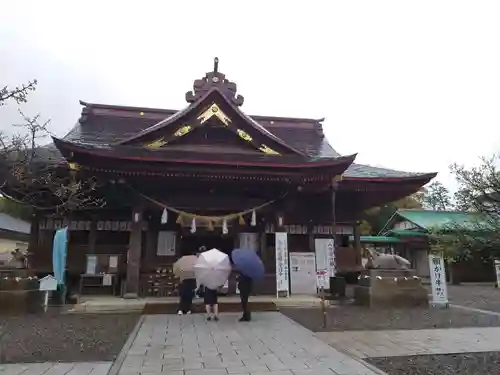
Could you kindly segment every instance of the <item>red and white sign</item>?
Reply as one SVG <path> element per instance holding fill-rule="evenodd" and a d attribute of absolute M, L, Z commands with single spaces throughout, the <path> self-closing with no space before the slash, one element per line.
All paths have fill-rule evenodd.
<path fill-rule="evenodd" d="M 318 288 L 320 288 L 325 289 L 327 285 L 328 275 L 328 270 L 324 269 L 322 270 L 317 270 L 316 274 L 317 280 L 317 284 Z"/>

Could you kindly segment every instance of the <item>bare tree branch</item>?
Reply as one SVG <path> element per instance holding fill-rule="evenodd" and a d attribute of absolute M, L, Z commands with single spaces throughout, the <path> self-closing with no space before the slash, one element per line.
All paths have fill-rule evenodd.
<path fill-rule="evenodd" d="M 97 193 L 97 180 L 84 175 L 76 167 L 72 168 L 64 161 L 57 163 L 52 162 L 45 157 L 48 149 L 40 146 L 39 142 L 50 135 L 48 128 L 50 121 L 42 121 L 40 114 L 30 117 L 19 111 L 23 123 L 13 125 L 20 130 L 9 137 L 0 130 L 0 190 L 7 196 L 21 203 L 40 209 L 50 209 L 58 212 L 77 209 L 103 206 L 104 202 Z M 16 100 L 25 100 L 24 94 L 17 93 L 10 97 Z M 28 86 L 23 86 L 24 90 L 29 90 Z"/>
<path fill-rule="evenodd" d="M 20 86 L 16 86 L 15 88 L 11 89 L 7 86 L 0 88 L 0 106 L 5 105 L 8 100 L 13 99 L 17 104 L 26 103 L 27 101 L 27 97 L 29 93 L 35 90 L 37 84 L 37 80 L 34 80 Z"/>

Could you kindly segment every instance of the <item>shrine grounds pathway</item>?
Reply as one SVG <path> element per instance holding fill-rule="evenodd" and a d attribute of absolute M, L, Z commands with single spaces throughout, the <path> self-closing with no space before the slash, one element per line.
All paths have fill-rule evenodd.
<path fill-rule="evenodd" d="M 113 362 L 83 362 L 71 363 L 67 362 L 63 363 L 53 362 L 44 362 L 42 363 L 3 364 L 0 364 L 0 374 L 5 375 L 91 375 L 107 375 Z"/>
<path fill-rule="evenodd" d="M 336 348 L 363 359 L 381 369 L 390 375 L 477 375 L 500 374 L 500 291 L 491 284 L 478 284 L 448 285 L 451 309 L 397 309 L 375 310 L 346 305 L 329 309 L 327 315 L 327 328 L 322 326 L 321 312 L 317 309 L 281 309 L 281 312 L 315 332 L 317 337 Z"/>
<path fill-rule="evenodd" d="M 231 313 L 222 314 L 219 322 L 207 322 L 202 314 L 187 316 L 165 315 L 152 315 L 144 316 L 142 325 L 134 339 L 124 349 L 123 353 L 112 368 L 108 375 L 166 374 L 171 375 L 307 375 L 370 375 L 386 374 L 360 359 L 354 358 L 328 345 L 319 339 L 310 331 L 277 312 L 254 313 L 252 322 L 244 323 L 237 322 L 239 315 Z"/>

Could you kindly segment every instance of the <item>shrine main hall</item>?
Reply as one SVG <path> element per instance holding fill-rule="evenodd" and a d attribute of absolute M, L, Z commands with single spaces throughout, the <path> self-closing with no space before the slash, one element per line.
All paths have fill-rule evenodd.
<path fill-rule="evenodd" d="M 56 139 L 40 153 L 40 161 L 55 166 L 59 172 L 71 174 L 75 179 L 96 181 L 94 195 L 104 203 L 96 207 L 76 207 L 60 216 L 56 210 L 43 209 L 44 202 L 38 202 L 30 240 L 30 266 L 41 276 L 52 272 L 52 242 L 55 230 L 68 226 L 70 235 L 67 259 L 67 287 L 82 294 L 99 292 L 132 297 L 176 295 L 177 281 L 172 273 L 172 265 L 181 255 L 195 252 L 201 245 L 229 253 L 238 246 L 253 249 L 262 257 L 266 271 L 265 279 L 257 287 L 257 293 L 273 294 L 277 292 L 316 293 L 316 270 L 327 270 L 328 274 L 354 275 L 361 270 L 361 253 L 357 222 L 365 210 L 397 200 L 417 191 L 434 177 L 436 173 L 409 173 L 354 163 L 357 155 L 341 155 L 330 145 L 323 131 L 323 119 L 297 118 L 246 114 L 243 109 L 244 99 L 237 91 L 237 86 L 221 73 L 216 58 L 213 70 L 194 82 L 192 89 L 185 94 L 186 106 L 180 110 L 122 106 L 81 102 L 82 110 L 76 123 L 66 136 Z M 228 284 L 229 293 L 235 293 L 235 284 L 232 277 Z"/>

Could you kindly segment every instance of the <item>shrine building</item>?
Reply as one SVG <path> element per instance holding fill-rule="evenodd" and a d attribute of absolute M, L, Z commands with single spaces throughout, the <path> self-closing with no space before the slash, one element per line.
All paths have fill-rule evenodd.
<path fill-rule="evenodd" d="M 216 58 L 213 70 L 194 82 L 193 89 L 185 94 L 187 106 L 180 110 L 122 106 L 81 102 L 82 112 L 75 126 L 62 138 L 54 138 L 44 163 L 55 163 L 78 179 L 95 181 L 95 193 L 103 203 L 97 207 L 75 209 L 60 216 L 53 210 L 38 210 L 34 217 L 30 242 L 30 266 L 42 275 L 52 272 L 52 241 L 55 229 L 68 226 L 70 238 L 67 259 L 67 280 L 69 288 L 83 294 L 102 292 L 131 297 L 175 295 L 177 282 L 171 272 L 171 265 L 182 255 L 196 252 L 201 245 L 229 253 L 237 247 L 251 248 L 259 253 L 265 265 L 266 277 L 257 287 L 257 293 L 275 294 L 277 290 L 292 293 L 314 293 L 316 289 L 316 271 L 326 269 L 329 274 L 355 275 L 361 268 L 361 254 L 357 221 L 366 209 L 400 199 L 417 191 L 434 177 L 435 173 L 409 173 L 354 163 L 357 155 L 341 155 L 330 145 L 323 132 L 323 119 L 295 118 L 246 114 L 243 109 L 244 97 L 237 92 L 236 85 L 219 72 Z M 231 278 L 228 293 L 234 293 L 234 282 Z"/>

